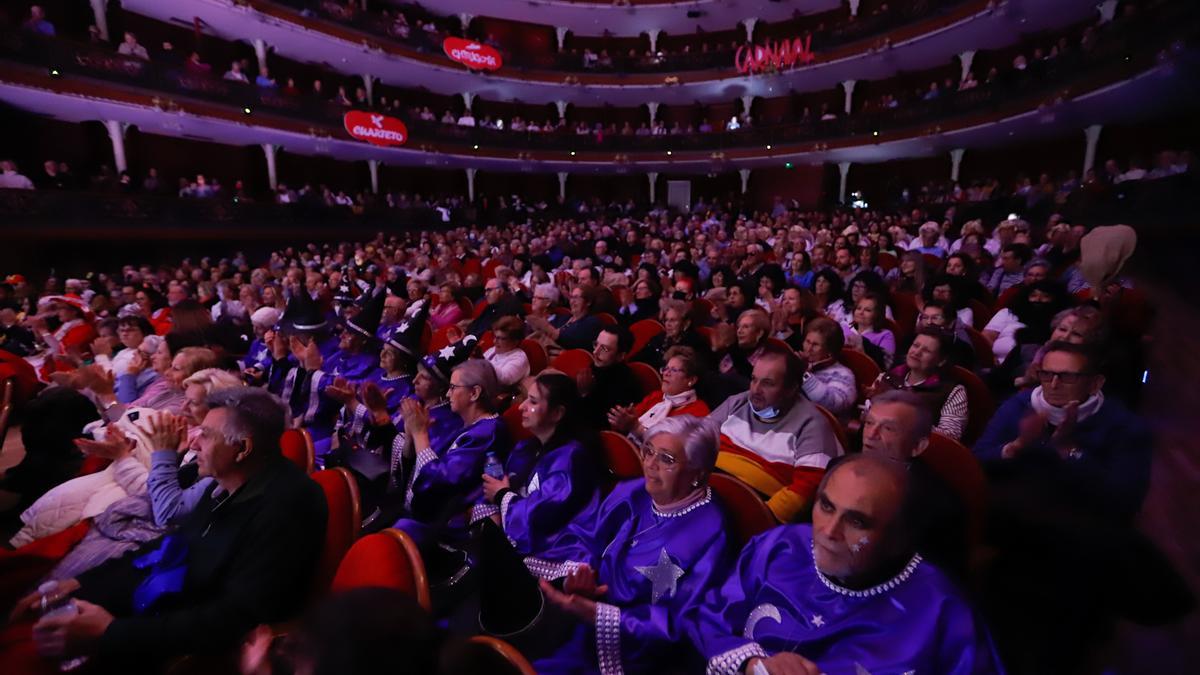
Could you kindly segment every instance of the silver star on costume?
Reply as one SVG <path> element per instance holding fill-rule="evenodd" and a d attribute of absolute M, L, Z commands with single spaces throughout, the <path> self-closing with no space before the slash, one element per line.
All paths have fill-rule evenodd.
<path fill-rule="evenodd" d="M 443 359 L 448 359 L 452 357 L 454 353 L 454 349 L 453 345 L 448 345 L 439 351 L 439 356 Z"/>
<path fill-rule="evenodd" d="M 819 628 L 824 626 L 825 622 L 822 615 L 813 615 L 811 622 L 814 626 Z"/>
<path fill-rule="evenodd" d="M 684 574 L 684 570 L 673 563 L 664 546 L 660 552 L 658 562 L 652 566 L 635 566 L 635 570 L 650 580 L 652 584 L 652 602 L 657 602 L 664 595 L 673 597 L 677 589 L 677 582 Z"/>
<path fill-rule="evenodd" d="M 399 331 L 402 333 L 407 332 L 410 324 L 406 321 L 402 321 L 399 326 Z"/>

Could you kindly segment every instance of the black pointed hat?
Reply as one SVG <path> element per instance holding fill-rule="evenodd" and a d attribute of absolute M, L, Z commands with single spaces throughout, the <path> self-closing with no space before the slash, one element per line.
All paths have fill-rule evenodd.
<path fill-rule="evenodd" d="M 385 343 L 412 357 L 416 358 L 420 353 L 420 342 L 429 312 L 429 303 L 425 298 L 413 303 L 412 314 L 402 319 L 398 326 L 385 337 Z"/>
<path fill-rule="evenodd" d="M 513 547 L 499 527 L 490 519 L 484 519 L 481 523 L 477 569 L 480 576 L 480 602 L 479 625 L 484 632 L 498 636 L 511 637 L 523 633 L 537 624 L 543 613 L 545 600 L 537 579 L 526 566 L 522 557 Z"/>
<path fill-rule="evenodd" d="M 427 355 L 422 359 L 421 364 L 431 374 L 444 382 L 449 382 L 451 373 L 455 367 L 469 359 L 479 339 L 474 334 L 468 334 L 459 341 L 448 345 L 434 353 Z"/>
<path fill-rule="evenodd" d="M 369 339 L 375 339 L 381 322 L 386 294 L 377 290 L 375 293 L 370 293 L 362 307 L 361 311 L 345 321 L 347 328 Z"/>
<path fill-rule="evenodd" d="M 341 279 L 333 298 L 335 302 L 344 305 L 354 302 L 355 297 L 349 276 L 349 267 L 343 266 L 341 270 Z"/>
<path fill-rule="evenodd" d="M 284 332 L 310 332 L 327 328 L 327 323 L 325 317 L 318 303 L 302 288 L 289 299 L 279 323 L 278 328 Z"/>

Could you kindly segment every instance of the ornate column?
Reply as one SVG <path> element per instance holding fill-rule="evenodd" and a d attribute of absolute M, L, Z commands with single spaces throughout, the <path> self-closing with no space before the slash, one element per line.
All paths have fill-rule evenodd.
<path fill-rule="evenodd" d="M 107 130 L 112 146 L 114 159 L 114 165 L 118 174 L 128 170 L 126 151 L 124 141 L 129 124 L 114 120 L 105 120 L 104 124 Z"/>
<path fill-rule="evenodd" d="M 1086 144 L 1083 167 L 1083 171 L 1081 175 L 1081 179 L 1086 177 L 1087 172 L 1094 167 L 1097 148 L 1102 129 L 1102 125 L 1091 125 L 1084 130 L 1086 140 Z"/>
<path fill-rule="evenodd" d="M 263 149 L 267 167 L 268 181 L 269 187 L 273 192 L 278 188 L 276 155 L 279 149 L 279 145 L 265 143 L 260 146 Z"/>
<path fill-rule="evenodd" d="M 966 149 L 959 148 L 950 150 L 951 168 L 950 178 L 952 182 L 957 182 L 959 179 L 961 163 Z"/>
<path fill-rule="evenodd" d="M 838 166 L 840 174 L 839 192 L 838 201 L 840 204 L 844 204 L 846 199 L 847 185 L 847 179 L 851 164 L 850 162 L 839 162 Z"/>

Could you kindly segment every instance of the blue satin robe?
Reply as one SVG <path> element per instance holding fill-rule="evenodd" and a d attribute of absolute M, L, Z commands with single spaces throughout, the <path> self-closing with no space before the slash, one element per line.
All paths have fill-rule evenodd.
<path fill-rule="evenodd" d="M 519 553 L 537 556 L 558 545 L 568 533 L 567 526 L 574 522 L 590 527 L 594 522 L 601 504 L 599 464 L 593 452 L 577 441 L 571 439 L 561 443 L 552 437 L 550 451 L 544 451 L 540 440 L 533 438 L 518 443 L 504 465 L 513 490 L 505 494 L 498 507 L 482 500 L 472 511 L 472 522 L 499 512 L 503 530 Z"/>
<path fill-rule="evenodd" d="M 406 507 L 411 517 L 397 522 L 396 527 L 405 530 L 422 546 L 431 545 L 437 538 L 450 542 L 465 537 L 470 508 L 482 498 L 482 475 L 488 452 L 493 452 L 503 461 L 507 456 L 510 444 L 506 427 L 498 416 L 478 420 L 455 436 L 443 439 L 436 445 L 431 434 L 431 448 L 418 450 L 416 461 L 405 477 L 408 488 Z"/>
<path fill-rule="evenodd" d="M 681 667 L 692 654 L 687 648 L 682 616 L 728 576 L 735 551 L 726 534 L 732 529 L 721 507 L 710 497 L 673 515 L 660 515 L 654 508 L 642 478 L 619 484 L 602 504 L 594 525 L 575 522 L 557 545 L 539 558 L 526 558 L 526 565 L 536 574 L 549 580 L 564 577 L 577 565 L 584 562 L 598 571 L 599 582 L 609 587 L 598 606 L 596 626 L 578 624 L 569 640 L 547 657 L 536 660 L 534 669 L 541 674 L 563 673 L 662 672 L 664 665 Z"/>
<path fill-rule="evenodd" d="M 302 427 L 309 431 L 313 439 L 317 464 L 323 467 L 325 455 L 330 452 L 332 439 L 341 407 L 340 403 L 325 395 L 325 389 L 340 376 L 354 384 L 371 376 L 373 371 L 378 371 L 378 357 L 366 353 L 352 354 L 338 350 L 333 356 L 324 359 L 321 370 L 308 371 L 298 366 L 289 358 L 274 361 L 268 382 L 268 390 L 282 398 L 289 406 L 292 418 L 299 420 Z"/>
<path fill-rule="evenodd" d="M 789 651 L 815 662 L 826 675 L 898 674 L 981 675 L 1004 672 L 985 628 L 962 595 L 942 572 L 917 556 L 895 578 L 866 591 L 850 591 L 820 577 L 813 562 L 811 525 L 795 525 L 776 527 L 750 541 L 739 558 L 734 574 L 687 618 L 692 639 L 708 660 L 708 674 L 741 674 L 748 659 Z"/>

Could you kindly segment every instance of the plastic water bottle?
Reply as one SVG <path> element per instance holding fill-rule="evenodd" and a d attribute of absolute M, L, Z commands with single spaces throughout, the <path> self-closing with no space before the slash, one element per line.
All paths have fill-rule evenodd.
<path fill-rule="evenodd" d="M 58 581 L 47 581 L 39 586 L 38 590 L 42 598 L 40 613 L 42 618 L 64 615 L 75 615 L 79 613 L 78 607 L 68 595 L 53 601 L 48 601 L 54 594 L 58 586 Z M 87 662 L 87 657 L 78 657 L 62 661 L 59 665 L 59 671 L 66 672 L 76 670 Z"/>
<path fill-rule="evenodd" d="M 485 474 L 497 480 L 504 478 L 504 468 L 493 452 L 488 452 L 484 469 Z"/>

